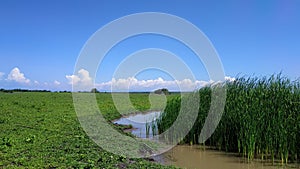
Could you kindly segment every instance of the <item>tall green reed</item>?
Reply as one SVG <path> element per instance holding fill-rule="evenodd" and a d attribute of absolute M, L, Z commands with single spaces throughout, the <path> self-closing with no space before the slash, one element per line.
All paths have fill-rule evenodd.
<path fill-rule="evenodd" d="M 234 82 L 224 82 L 224 85 L 219 85 L 216 87 L 224 87 L 226 84 L 227 93 L 227 97 L 223 115 L 219 124 L 213 135 L 204 144 L 212 146 L 224 151 L 236 152 L 250 160 L 257 158 L 274 160 L 279 159 L 283 163 L 290 161 L 299 161 L 300 149 L 300 86 L 299 80 L 293 81 L 279 74 L 268 77 L 238 77 Z M 198 144 L 199 136 L 211 105 L 211 92 L 215 86 L 207 86 L 199 89 L 200 102 L 198 116 L 193 127 L 182 141 L 183 143 Z M 178 97 L 168 101 L 166 109 L 157 121 L 158 132 L 161 133 L 168 129 L 177 118 L 180 108 L 182 98 Z M 173 135 L 168 137 L 172 139 Z"/>

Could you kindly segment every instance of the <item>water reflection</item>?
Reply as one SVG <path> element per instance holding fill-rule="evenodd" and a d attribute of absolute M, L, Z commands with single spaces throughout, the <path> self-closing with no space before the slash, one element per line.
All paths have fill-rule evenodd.
<path fill-rule="evenodd" d="M 133 130 L 131 130 L 131 133 L 136 136 L 142 138 L 147 138 L 149 135 L 149 139 L 153 137 L 153 132 L 152 127 L 154 123 L 152 122 L 155 120 L 160 116 L 161 112 L 148 112 L 150 113 L 140 114 L 136 114 L 125 117 L 123 117 L 113 122 L 116 124 L 129 125 L 130 123 L 133 127 Z M 146 126 L 149 126 L 147 130 Z M 147 131 L 148 129 L 148 133 Z"/>

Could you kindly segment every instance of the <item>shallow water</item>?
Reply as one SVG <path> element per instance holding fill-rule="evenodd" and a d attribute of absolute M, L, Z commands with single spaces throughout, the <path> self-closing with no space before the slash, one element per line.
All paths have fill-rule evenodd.
<path fill-rule="evenodd" d="M 134 129 L 131 130 L 131 133 L 136 136 L 140 138 L 147 138 L 146 128 L 146 124 L 147 122 L 150 126 L 149 131 L 149 138 L 151 138 L 153 137 L 153 133 L 151 125 L 152 125 L 152 122 L 158 118 L 161 113 L 162 112 L 151 112 L 147 113 L 141 114 L 136 114 L 124 117 L 121 118 L 113 122 L 116 124 L 120 124 L 127 125 L 131 124 L 132 125 Z"/>
<path fill-rule="evenodd" d="M 157 161 L 163 164 L 171 164 L 180 167 L 190 169 L 278 169 L 295 168 L 299 168 L 299 164 L 297 167 L 296 165 L 282 166 L 279 164 L 272 165 L 272 163 L 268 163 L 259 161 L 247 162 L 247 160 L 243 158 L 235 156 L 234 154 L 229 154 L 224 152 L 211 150 L 202 150 L 199 146 L 177 145 L 172 150 L 153 158 Z"/>
<path fill-rule="evenodd" d="M 154 160 L 162 164 L 170 165 L 171 164 L 180 167 L 190 169 L 281 169 L 300 168 L 299 164 L 296 165 L 282 166 L 279 164 L 272 165 L 272 163 L 260 162 L 259 160 L 248 163 L 246 159 L 238 157 L 233 154 L 227 153 L 220 151 L 209 150 L 209 149 L 204 150 L 197 146 L 179 145 L 174 147 L 174 148 L 163 154 L 153 157 Z M 134 129 L 130 132 L 138 137 L 143 138 L 147 138 L 146 131 L 146 123 L 150 123 L 149 138 L 153 137 L 152 136 L 151 122 L 160 116 L 160 112 L 152 112 L 144 114 L 136 114 L 121 118 L 113 122 L 115 123 L 127 125 L 131 124 Z"/>

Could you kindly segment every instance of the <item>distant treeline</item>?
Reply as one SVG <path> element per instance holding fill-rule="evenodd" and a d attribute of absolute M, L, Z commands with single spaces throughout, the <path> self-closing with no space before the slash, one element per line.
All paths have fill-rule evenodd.
<path fill-rule="evenodd" d="M 0 92 L 8 93 L 19 92 L 50 92 L 52 91 L 46 90 L 36 90 L 22 89 L 0 89 Z"/>
<path fill-rule="evenodd" d="M 39 90 L 21 89 L 5 89 L 1 88 L 0 91 L 1 92 L 5 93 L 22 92 L 48 92 L 65 93 L 71 93 L 71 91 L 65 91 L 67 90 L 61 91 L 57 91 L 43 90 Z M 99 91 L 95 88 L 94 88 L 90 91 L 77 91 L 80 93 L 127 93 L 129 92 L 113 92 L 103 91 Z M 173 94 L 183 93 L 178 91 L 174 91 L 170 92 L 166 89 L 159 89 L 154 91 L 155 94 L 161 94 L 163 93 L 167 95 L 172 93 Z M 129 93 L 135 93 L 148 94 L 153 92 L 147 91 L 130 91 Z"/>

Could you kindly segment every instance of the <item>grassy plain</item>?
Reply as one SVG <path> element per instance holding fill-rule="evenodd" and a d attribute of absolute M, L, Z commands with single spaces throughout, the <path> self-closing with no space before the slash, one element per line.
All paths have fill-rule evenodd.
<path fill-rule="evenodd" d="M 118 156 L 103 150 L 92 141 L 86 134 L 81 127 L 75 112 L 71 93 L 26 92 L 4 93 L 0 93 L 0 168 L 171 168 L 173 167 L 164 166 L 141 159 L 129 159 L 123 156 Z M 114 105 L 111 94 L 107 93 L 97 93 L 97 101 L 100 109 L 105 118 L 109 121 L 121 117 Z M 150 104 L 147 93 L 130 94 L 130 100 L 132 101 L 135 108 L 141 111 L 145 111 L 150 108 Z M 176 97 L 174 95 L 169 95 L 168 98 Z M 131 113 L 129 108 L 126 113 Z"/>

